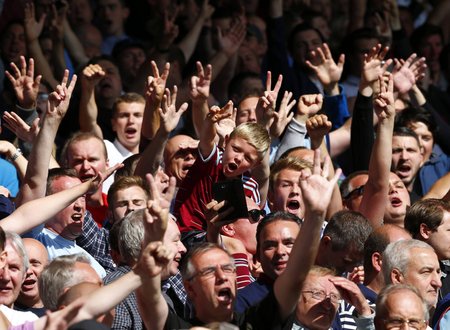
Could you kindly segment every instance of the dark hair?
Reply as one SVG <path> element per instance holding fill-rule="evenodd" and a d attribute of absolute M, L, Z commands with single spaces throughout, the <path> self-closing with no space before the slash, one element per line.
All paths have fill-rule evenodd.
<path fill-rule="evenodd" d="M 115 44 L 113 49 L 112 52 L 112 57 L 117 61 L 123 52 L 128 49 L 133 48 L 139 48 L 146 52 L 146 49 L 144 45 L 141 41 L 135 39 L 127 38 L 125 39 L 120 41 Z"/>
<path fill-rule="evenodd" d="M 292 54 L 293 47 L 293 43 L 295 38 L 298 33 L 306 31 L 311 30 L 315 31 L 319 36 L 321 40 L 322 44 L 325 40 L 321 32 L 317 29 L 306 23 L 300 23 L 295 26 L 290 33 L 288 37 L 288 41 L 287 45 L 288 49 Z"/>
<path fill-rule="evenodd" d="M 61 177 L 64 177 L 79 178 L 76 171 L 74 169 L 66 168 L 53 168 L 49 170 L 47 180 L 46 191 L 46 195 L 50 195 L 53 194 L 52 185 L 54 181 Z"/>
<path fill-rule="evenodd" d="M 416 140 L 419 147 L 421 146 L 420 141 L 417 134 L 411 129 L 407 127 L 401 126 L 394 126 L 393 137 L 397 136 L 404 137 L 411 137 L 415 139 Z"/>
<path fill-rule="evenodd" d="M 364 248 L 364 243 L 371 232 L 372 228 L 368 219 L 358 212 L 346 210 L 341 210 L 343 211 L 336 212 L 331 218 L 324 231 L 323 236 L 328 236 L 331 240 L 331 247 L 333 251 L 342 251 L 353 247 L 358 253 L 362 253 Z"/>
<path fill-rule="evenodd" d="M 405 217 L 404 223 L 405 229 L 409 231 L 414 239 L 420 238 L 420 225 L 424 224 L 432 231 L 436 231 L 438 227 L 442 224 L 443 217 L 445 211 L 450 212 L 450 203 L 444 200 L 431 198 L 417 201 L 407 210 Z"/>
<path fill-rule="evenodd" d="M 414 30 L 410 38 L 410 42 L 412 47 L 414 51 L 420 53 L 420 46 L 424 39 L 430 36 L 435 35 L 439 35 L 442 41 L 443 44 L 444 42 L 444 37 L 442 29 L 438 26 L 426 23 L 419 27 Z"/>
<path fill-rule="evenodd" d="M 438 128 L 434 119 L 432 115 L 425 108 L 421 107 L 410 107 L 405 109 L 396 115 L 395 122 L 395 126 L 402 127 L 400 126 L 411 128 L 410 126 L 415 123 L 420 122 L 426 125 L 428 129 L 432 134 L 435 141 L 436 139 L 436 134 Z"/>
<path fill-rule="evenodd" d="M 242 72 L 237 74 L 233 77 L 229 83 L 228 88 L 228 95 L 235 105 L 237 105 L 243 100 L 244 96 L 252 94 L 262 95 L 264 91 L 263 83 L 261 77 L 257 73 L 251 72 Z M 261 81 L 260 88 L 256 88 L 252 87 L 250 88 L 246 86 L 247 84 L 245 83 L 247 79 L 253 79 Z"/>
<path fill-rule="evenodd" d="M 123 159 L 122 163 L 124 166 L 115 171 L 114 178 L 116 180 L 117 180 L 122 177 L 131 176 L 133 176 L 138 162 L 140 160 L 141 154 L 139 153 L 140 154 L 135 154 L 128 157 L 124 160 Z"/>
<path fill-rule="evenodd" d="M 259 251 L 260 241 L 260 235 L 261 233 L 268 224 L 278 221 L 287 221 L 296 223 L 299 227 L 300 227 L 302 223 L 302 219 L 301 219 L 295 215 L 284 211 L 275 211 L 277 212 L 270 213 L 265 216 L 258 224 L 256 233 L 257 247 L 257 251 Z"/>

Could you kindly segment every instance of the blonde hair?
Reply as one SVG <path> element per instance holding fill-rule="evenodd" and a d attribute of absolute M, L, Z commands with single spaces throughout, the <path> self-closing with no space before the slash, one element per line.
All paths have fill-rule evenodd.
<path fill-rule="evenodd" d="M 280 159 L 273 164 L 270 169 L 269 185 L 270 189 L 273 189 L 276 180 L 280 172 L 285 169 L 289 169 L 300 172 L 305 169 L 309 169 L 312 170 L 313 164 L 306 160 L 300 159 L 296 157 L 286 157 Z"/>
<path fill-rule="evenodd" d="M 259 159 L 262 159 L 264 157 L 270 146 L 271 140 L 268 131 L 260 125 L 256 123 L 242 123 L 234 129 L 230 135 L 230 139 L 237 138 L 242 138 L 255 148 L 258 154 Z"/>

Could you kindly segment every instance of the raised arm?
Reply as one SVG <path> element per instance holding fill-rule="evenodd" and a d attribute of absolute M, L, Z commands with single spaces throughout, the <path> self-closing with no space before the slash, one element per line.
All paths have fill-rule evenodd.
<path fill-rule="evenodd" d="M 36 71 L 43 76 L 44 80 L 47 81 L 54 89 L 59 84 L 54 75 L 49 64 L 46 59 L 40 46 L 38 38 L 42 31 L 46 17 L 46 14 L 43 14 L 39 20 L 40 21 L 36 21 L 34 3 L 33 2 L 25 4 L 25 15 L 24 22 L 25 32 L 29 54 L 30 56 L 34 58 L 36 66 Z"/>
<path fill-rule="evenodd" d="M 161 102 L 163 97 L 167 80 L 170 70 L 170 63 L 166 63 L 160 76 L 156 62 L 151 61 L 151 65 L 153 76 L 148 76 L 147 80 L 145 96 L 146 96 L 146 104 L 144 112 L 141 135 L 147 139 L 152 140 L 159 127 L 160 121 L 158 109 L 161 107 Z"/>
<path fill-rule="evenodd" d="M 79 107 L 79 118 L 80 130 L 84 132 L 92 132 L 100 138 L 103 139 L 103 135 L 101 127 L 97 124 L 98 110 L 95 98 L 95 87 L 105 75 L 105 73 L 100 65 L 96 64 L 90 64 L 83 69 L 81 79 L 81 95 Z"/>
<path fill-rule="evenodd" d="M 382 225 L 383 215 L 388 198 L 390 169 L 392 156 L 392 138 L 395 116 L 394 84 L 392 74 L 379 77 L 379 88 L 380 92 L 374 99 L 374 109 L 378 118 L 377 135 L 372 151 L 369 167 L 369 177 L 365 187 L 359 211 L 368 218 L 374 228 Z"/>
<path fill-rule="evenodd" d="M 116 166 L 108 170 L 105 176 L 99 174 L 94 178 L 71 188 L 48 196 L 32 200 L 22 205 L 18 208 L 9 216 L 2 220 L 1 227 L 5 230 L 14 232 L 20 235 L 29 231 L 35 227 L 40 225 L 51 218 L 78 198 L 89 192 L 93 192 L 97 190 L 104 178 L 108 176 L 120 166 Z"/>
<path fill-rule="evenodd" d="M 274 289 L 275 296 L 278 302 L 282 319 L 286 319 L 294 310 L 299 298 L 304 281 L 311 267 L 314 263 L 317 254 L 320 238 L 320 233 L 326 213 L 327 208 L 335 185 L 341 172 L 337 170 L 335 175 L 332 180 L 327 181 L 328 169 L 328 162 L 325 162 L 323 169 L 321 169 L 320 160 L 320 151 L 316 150 L 314 156 L 314 166 L 312 172 L 308 171 L 303 171 L 300 179 L 300 185 L 305 206 L 305 220 L 292 248 L 286 270 L 275 280 Z"/>
<path fill-rule="evenodd" d="M 165 265 L 157 258 L 150 256 L 147 259 L 149 265 L 149 269 L 156 269 L 159 273 L 149 276 L 143 277 L 143 285 L 136 292 L 139 310 L 142 318 L 147 329 L 163 329 L 168 313 L 168 307 L 166 302 L 161 293 L 161 283 L 160 272 Z M 145 232 L 144 244 L 150 242 L 157 243 L 162 241 L 167 227 L 170 204 L 167 203 L 167 199 L 161 197 L 154 183 L 153 177 L 150 174 L 148 177 L 151 191 L 152 199 L 148 202 L 144 220 Z M 173 177 L 171 182 L 174 184 Z M 170 193 L 173 194 L 173 188 Z"/>
<path fill-rule="evenodd" d="M 197 75 L 192 76 L 190 82 L 190 98 L 192 102 L 192 117 L 195 131 L 198 137 L 200 134 L 201 128 L 206 117 L 209 112 L 208 101 L 210 94 L 210 88 L 212 76 L 212 67 L 209 63 L 204 69 L 202 63 L 197 61 L 196 63 L 197 71 Z"/>
<path fill-rule="evenodd" d="M 21 190 L 20 199 L 20 204 L 31 200 L 45 196 L 46 184 L 50 159 L 56 134 L 60 124 L 66 113 L 69 106 L 70 100 L 78 77 L 75 74 L 69 84 L 68 78 L 70 73 L 66 70 L 60 85 L 57 86 L 56 91 L 49 95 L 48 108 L 43 118 L 41 128 L 32 149 L 29 159 L 27 170 Z"/>
<path fill-rule="evenodd" d="M 229 101 L 222 109 L 216 106 L 211 107 L 208 114 L 205 119 L 200 135 L 199 150 L 203 158 L 206 159 L 211 153 L 214 147 L 217 133 L 215 124 L 219 122 L 223 119 L 230 117 L 232 115 L 233 105 L 232 101 Z"/>
<path fill-rule="evenodd" d="M 163 154 L 169 135 L 176 127 L 183 113 L 188 109 L 188 103 L 183 103 L 177 111 L 176 107 L 177 91 L 177 86 L 174 87 L 172 95 L 168 89 L 167 89 L 162 101 L 162 108 L 159 109 L 160 121 L 160 127 L 152 140 L 145 148 L 137 164 L 134 174 L 144 178 L 148 172 L 155 176 L 163 158 Z"/>

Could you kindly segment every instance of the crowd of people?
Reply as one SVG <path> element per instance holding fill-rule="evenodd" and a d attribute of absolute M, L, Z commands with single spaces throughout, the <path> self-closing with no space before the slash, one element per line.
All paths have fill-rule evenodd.
<path fill-rule="evenodd" d="M 377 329 L 450 329 L 450 1 L 444 0 L 177 0 L 0 0 L 0 329 L 298 329 L 302 330 Z"/>

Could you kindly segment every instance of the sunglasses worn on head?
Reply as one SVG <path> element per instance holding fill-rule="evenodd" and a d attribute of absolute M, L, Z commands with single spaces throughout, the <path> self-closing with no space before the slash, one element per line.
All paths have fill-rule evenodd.
<path fill-rule="evenodd" d="M 362 195 L 364 191 L 364 185 L 360 186 L 351 191 L 342 198 L 345 200 L 346 200 L 357 197 Z"/>

